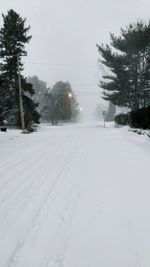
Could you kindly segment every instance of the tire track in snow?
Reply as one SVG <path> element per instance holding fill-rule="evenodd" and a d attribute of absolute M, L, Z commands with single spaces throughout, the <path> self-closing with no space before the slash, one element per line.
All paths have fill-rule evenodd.
<path fill-rule="evenodd" d="M 76 178 L 74 175 L 72 179 L 72 173 L 76 172 L 74 167 L 72 170 L 72 160 L 74 164 L 73 158 L 67 168 L 63 172 L 61 181 L 58 183 L 53 192 L 53 199 L 49 199 L 46 204 L 42 210 L 42 214 L 41 217 L 44 218 L 44 224 L 43 229 L 47 228 L 45 239 L 41 233 L 41 225 L 40 225 L 43 221 L 40 217 L 36 224 L 32 232 L 28 237 L 26 241 L 20 249 L 17 254 L 19 259 L 14 261 L 16 265 L 10 265 L 11 267 L 14 266 L 18 267 L 21 266 L 40 266 L 44 267 L 49 265 L 53 257 L 53 261 L 56 267 L 56 263 L 60 262 L 64 255 L 69 241 L 70 234 L 72 222 L 74 217 L 76 208 L 78 203 L 79 196 L 78 192 L 79 188 L 79 179 L 78 181 L 79 174 Z M 39 232 L 41 239 L 39 236 L 40 243 L 43 243 L 42 247 L 45 251 L 45 240 L 46 238 L 48 243 L 46 248 L 47 252 L 45 256 L 46 263 L 44 259 L 40 265 L 41 258 L 37 259 L 39 255 L 38 250 L 35 256 L 37 263 L 32 264 L 28 262 L 22 264 L 22 255 L 26 254 L 28 250 L 27 247 L 30 247 L 30 243 L 32 243 L 32 246 L 29 251 L 33 249 L 36 251 L 37 247 L 38 247 L 37 243 L 38 243 L 36 239 Z M 59 194 L 60 189 L 62 196 L 62 202 L 64 202 L 60 211 L 59 210 L 60 215 L 56 216 L 59 207 L 60 209 Z M 55 217 L 57 217 L 56 225 L 53 230 L 48 227 L 53 224 L 53 220 L 55 220 Z M 67 194 L 63 195 L 67 187 Z M 52 253 L 49 251 L 51 246 L 53 251 Z M 79 152 L 78 155 L 78 162 L 81 157 L 79 159 Z M 70 176 L 70 170 L 73 171 Z M 52 256 L 49 259 L 49 253 Z M 57 208 L 55 206 L 57 202 Z M 46 214 L 45 216 L 42 215 Z"/>
<path fill-rule="evenodd" d="M 62 173 L 65 172 L 66 168 L 67 170 L 73 158 L 73 153 L 74 155 L 75 151 L 76 150 L 72 151 L 71 152 L 68 156 L 68 152 L 64 164 L 64 165 L 59 171 L 55 179 L 51 185 L 48 189 L 41 202 L 34 216 L 30 225 L 21 238 L 20 236 L 20 240 L 18 240 L 17 244 L 8 262 L 8 265 L 6 266 L 10 267 L 15 266 L 16 263 L 15 262 L 18 254 L 22 248 L 26 241 L 26 240 L 34 228 L 36 223 L 38 220 L 40 216 L 40 214 L 44 206 L 57 185 L 60 179 L 63 179 L 63 177 Z M 49 173 L 49 168 L 48 171 Z"/>
<path fill-rule="evenodd" d="M 24 182 L 30 182 L 30 181 L 29 177 L 30 179 L 31 173 L 34 177 L 33 172 L 34 171 L 38 170 L 36 169 L 43 166 L 43 162 L 45 165 L 45 160 L 50 160 L 54 158 L 55 158 L 55 154 L 58 154 L 62 152 L 65 147 L 64 143 L 63 145 L 59 145 L 53 150 L 47 150 L 47 152 L 43 151 L 42 153 L 38 153 L 38 157 L 32 159 L 32 161 L 29 160 L 30 166 L 31 164 L 30 168 L 28 165 L 28 170 L 26 167 L 27 167 L 27 163 L 25 167 L 21 168 L 21 169 L 19 167 L 19 174 L 18 172 L 18 168 L 14 170 L 15 172 L 15 176 L 18 176 L 18 173 L 19 175 L 21 170 L 22 175 L 21 174 L 22 179 L 25 179 L 25 181 L 20 181 L 20 175 L 18 178 L 20 182 L 21 186 L 23 186 Z M 5 190 L 8 182 L 9 185 L 10 181 L 7 181 L 7 183 L 3 184 L 3 187 L 0 189 L 2 192 L 5 187 Z M 15 182 L 11 180 L 13 175 L 11 173 L 9 177 L 12 183 L 14 183 Z M 16 187 L 14 191 L 16 192 L 17 188 Z M 42 161 L 40 160 L 42 157 Z M 52 152 L 50 154 L 50 151 Z M 11 194 L 13 193 L 12 191 Z M 17 180 L 17 177 L 16 178 Z"/>
<path fill-rule="evenodd" d="M 25 161 L 24 165 L 22 167 L 22 164 L 16 166 L 16 164 L 14 160 L 13 168 L 13 172 L 14 173 L 10 172 L 10 167 L 9 169 L 7 165 L 7 169 L 9 174 L 8 176 L 7 173 L 3 173 L 5 174 L 4 177 L 5 179 L 3 184 L 1 185 L 0 190 L 2 193 L 3 191 L 5 192 L 6 186 L 12 184 L 14 187 L 14 181 L 12 178 L 14 174 L 16 178 L 15 181 L 16 183 L 16 180 L 19 180 L 20 184 L 22 182 L 20 178 L 24 179 L 24 170 L 28 176 L 31 174 L 32 169 L 36 168 L 36 167 L 40 161 L 41 163 L 41 158 L 45 157 L 45 149 L 41 154 L 41 149 L 37 149 L 39 150 L 37 152 L 35 149 L 34 153 L 34 155 L 36 151 L 36 156 L 33 156 L 31 160 L 31 157 L 30 159 L 31 153 L 28 156 L 29 160 Z M 50 157 L 52 153 L 52 157 L 54 153 L 58 153 L 58 151 L 57 150 L 60 146 L 62 147 L 61 143 L 57 145 L 57 149 L 54 147 L 51 153 L 50 152 Z M 24 159 L 21 159 L 22 162 L 24 162 Z M 2 174 L 0 171 L 1 176 L 2 178 Z M 27 170 L 27 166 L 28 168 L 29 170 Z M 48 142 L 47 147 L 49 144 Z M 42 162 L 44 163 L 43 159 Z M 1 195 L 0 198 L 2 197 Z M 41 146 L 39 147 L 41 148 Z M 28 173 L 26 172 L 28 171 Z M 19 175 L 20 173 L 20 177 Z M 49 151 L 48 152 L 49 154 Z M 16 188 L 15 189 L 16 191 Z"/>
<path fill-rule="evenodd" d="M 72 185 L 71 191 L 68 202 L 65 209 L 63 213 L 62 222 L 59 226 L 54 236 L 52 253 L 50 252 L 51 256 L 48 259 L 44 267 L 63 267 L 64 265 L 64 260 L 67 249 L 68 249 L 72 226 L 73 222 L 79 202 L 80 198 L 82 182 L 79 173 L 81 174 L 80 164 L 82 164 L 82 161 L 86 156 L 85 150 L 84 152 L 83 149 L 80 149 L 80 155 L 78 152 L 78 157 L 76 163 L 77 164 L 74 164 L 72 172 L 76 171 L 76 179 L 77 179 L 76 183 Z"/>
<path fill-rule="evenodd" d="M 0 219 L 1 217 L 0 224 L 0 232 L 4 233 L 4 229 L 14 222 L 11 220 L 13 219 L 14 221 L 18 217 L 16 212 L 18 208 L 19 217 L 24 211 L 24 209 L 28 207 L 29 204 L 34 198 L 38 193 L 38 190 L 41 189 L 42 184 L 44 186 L 46 185 L 44 184 L 48 181 L 46 179 L 44 182 L 44 177 L 46 177 L 47 173 L 46 174 L 42 173 L 41 176 L 40 178 L 39 176 L 39 181 L 37 181 L 37 176 L 34 177 L 34 181 L 32 179 L 31 181 L 26 178 L 25 182 L 20 185 L 15 191 L 8 199 L 7 197 L 7 201 L 3 203 L 0 208 Z M 57 153 L 61 153 L 64 151 L 65 147 L 65 145 L 61 145 L 63 146 L 58 148 L 55 152 L 56 153 L 51 155 L 51 158 L 48 151 L 43 159 L 44 161 L 47 159 L 53 161 L 51 160 L 55 160 L 56 155 L 55 155 Z M 33 194 L 32 192 L 33 188 L 31 191 L 31 195 L 30 197 L 29 190 L 33 187 L 33 183 L 35 182 L 35 187 Z M 17 200 L 21 198 L 23 198 L 23 203 Z M 40 168 L 43 163 L 42 161 L 38 167 Z M 37 166 L 37 163 L 36 163 L 33 169 L 35 168 L 36 170 Z M 24 200 L 23 195 L 28 194 Z M 28 174 L 32 171 L 31 168 L 28 172 Z M 12 214 L 13 214 L 13 218 L 9 215 Z M 1 228 L 1 225 L 5 226 L 4 227 L 4 228 Z M 21 192 L 17 192 L 21 190 L 19 189 L 23 189 L 22 190 Z M 8 223 L 6 220 L 8 216 Z M 25 188 L 25 184 L 28 187 L 26 188 Z M 26 175 L 27 177 L 27 173 L 25 173 Z M 37 183 L 37 187 L 36 185 Z M 25 205 L 24 203 L 25 201 Z M 13 206 L 13 210 L 12 208 Z"/>
<path fill-rule="evenodd" d="M 53 246 L 52 253 L 51 259 L 48 260 L 44 266 L 45 267 L 50 267 L 54 266 L 62 267 L 63 265 L 65 254 L 66 250 L 67 250 L 71 232 L 71 228 L 72 224 L 75 214 L 78 202 L 79 196 L 77 195 L 71 195 L 70 197 L 70 201 L 68 201 L 67 205 L 63 214 L 62 221 L 59 226 L 59 227 L 56 232 L 53 242 Z"/>
<path fill-rule="evenodd" d="M 13 174 L 16 170 L 15 168 L 19 169 L 22 174 L 23 169 L 22 168 L 22 164 L 20 163 L 24 163 L 25 164 L 24 169 L 26 169 L 27 164 L 25 163 L 29 161 L 29 163 L 28 165 L 31 166 L 31 164 L 33 164 L 33 166 L 36 161 L 40 161 L 41 157 L 44 156 L 45 152 L 45 150 L 44 149 L 42 155 L 41 153 L 41 143 L 37 148 L 37 145 L 35 149 L 34 146 L 32 149 L 28 150 L 23 153 L 19 153 L 18 157 L 17 155 L 18 160 L 16 162 L 16 158 L 13 158 L 11 161 L 11 166 L 10 164 L 8 169 L 8 163 L 6 164 L 6 168 L 2 169 L 1 173 L 0 171 L 1 178 L 0 182 L 3 184 L 0 184 L 0 190 L 4 187 L 11 181 L 11 176 L 12 178 Z M 54 151 L 52 151 L 52 154 L 56 151 L 54 144 L 52 147 L 53 147 Z M 31 156 L 32 152 L 34 152 L 34 158 L 33 156 L 31 160 Z M 57 147 L 58 149 L 60 144 L 61 145 L 62 141 L 61 143 L 57 145 Z M 3 181 L 2 177 L 3 179 L 4 177 L 4 183 L 2 183 Z M 49 141 L 47 144 L 48 147 L 49 143 Z M 35 156 L 36 154 L 36 158 Z M 7 180 L 6 178 L 7 176 Z M 29 160 L 28 159 L 29 157 Z"/>
<path fill-rule="evenodd" d="M 40 150 L 38 149 L 42 146 L 41 145 L 42 140 L 41 139 L 37 140 L 40 141 L 37 143 L 36 141 L 33 145 L 31 142 L 31 144 L 27 142 L 27 141 L 29 140 L 24 140 L 28 143 L 26 149 L 22 143 L 21 142 L 21 147 L 19 147 L 19 153 L 18 151 L 18 147 L 13 147 L 13 154 L 11 150 L 10 153 L 11 151 L 10 155 L 7 156 L 7 160 L 5 159 L 4 161 L 3 158 L 0 162 L 0 169 L 3 168 L 4 168 L 4 171 L 8 171 L 14 168 L 14 161 L 17 166 L 24 158 L 24 160 L 28 158 L 32 152 L 33 151 Z M 8 163 L 9 165 L 9 170 L 8 169 Z M 29 144 L 30 146 L 28 149 Z M 36 136 L 33 137 L 36 138 Z M 34 143 L 34 138 L 33 141 Z M 16 151 L 17 148 L 17 153 Z M 20 139 L 19 141 L 21 141 Z"/>

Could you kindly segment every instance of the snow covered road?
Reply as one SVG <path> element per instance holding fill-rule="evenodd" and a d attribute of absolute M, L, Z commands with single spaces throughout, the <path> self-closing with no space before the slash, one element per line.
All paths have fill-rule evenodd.
<path fill-rule="evenodd" d="M 124 129 L 108 128 L 103 128 L 98 125 L 70 125 L 57 127 L 43 126 L 38 132 L 31 135 L 22 135 L 16 131 L 10 131 L 6 133 L 0 133 L 0 267 L 122 267 L 150 267 L 150 215 L 149 211 L 150 195 L 150 141 L 148 137 L 138 136 Z"/>

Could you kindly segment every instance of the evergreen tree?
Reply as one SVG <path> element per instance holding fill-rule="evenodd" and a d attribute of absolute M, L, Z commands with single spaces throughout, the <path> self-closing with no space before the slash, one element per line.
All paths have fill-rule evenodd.
<path fill-rule="evenodd" d="M 21 16 L 12 9 L 8 11 L 7 15 L 2 14 L 3 20 L 3 26 L 0 31 L 0 57 L 2 61 L 0 68 L 1 73 L 0 74 L 1 79 L 3 83 L 0 89 L 0 98 L 5 99 L 1 104 L 3 111 L 3 115 L 8 122 L 13 124 L 19 127 L 21 123 L 20 114 L 19 97 L 18 74 L 18 66 L 17 59 L 19 63 L 19 67 L 22 72 L 23 68 L 23 65 L 21 61 L 21 57 L 27 55 L 25 48 L 25 44 L 29 43 L 31 38 L 28 34 L 30 27 L 25 27 L 26 19 L 22 19 Z M 33 88 L 31 84 L 27 82 L 26 78 L 21 75 L 22 91 L 23 102 L 25 117 L 30 116 L 34 122 L 39 122 L 39 114 L 36 110 L 37 104 L 33 101 L 31 97 L 34 93 Z"/>
<path fill-rule="evenodd" d="M 119 38 L 112 34 L 110 35 L 111 41 L 111 45 L 105 45 L 98 46 L 98 50 L 102 57 L 102 60 L 100 60 L 104 65 L 108 67 L 110 74 L 103 76 L 104 80 L 100 82 L 100 87 L 104 88 L 104 99 L 109 100 L 113 103 L 119 106 L 126 106 L 133 110 L 150 105 L 150 96 L 149 92 L 150 78 L 150 71 L 149 73 L 150 65 L 150 23 L 147 25 L 141 22 L 135 24 L 131 24 L 126 28 L 121 30 Z"/>

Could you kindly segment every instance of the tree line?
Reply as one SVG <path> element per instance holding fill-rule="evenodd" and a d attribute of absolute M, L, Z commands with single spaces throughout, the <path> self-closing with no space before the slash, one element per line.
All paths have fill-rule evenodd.
<path fill-rule="evenodd" d="M 30 41 L 32 37 L 29 33 L 30 29 L 30 26 L 26 26 L 26 19 L 24 19 L 12 9 L 7 12 L 7 15 L 2 14 L 3 21 L 3 25 L 0 29 L 0 123 L 1 125 L 5 119 L 8 125 L 12 125 L 17 127 L 21 127 L 21 117 L 20 96 L 23 103 L 23 116 L 26 129 L 31 127 L 31 123 L 39 123 L 41 118 L 51 120 L 55 125 L 58 121 L 65 120 L 71 120 L 77 113 L 77 101 L 69 83 L 59 82 L 51 89 L 45 88 L 44 82 L 41 81 L 40 88 L 41 92 L 41 96 L 39 96 L 33 82 L 28 78 L 24 77 L 22 73 L 24 69 L 22 58 L 27 56 L 26 46 Z M 21 87 L 21 96 L 19 89 L 19 75 L 20 73 Z M 43 104 L 39 101 L 46 101 Z M 44 105 L 42 109 L 40 105 Z"/>
<path fill-rule="evenodd" d="M 22 98 L 24 113 L 25 129 L 31 125 L 31 122 L 40 123 L 40 118 L 44 121 L 48 120 L 55 124 L 61 121 L 68 121 L 76 118 L 78 114 L 78 103 L 69 82 L 58 81 L 52 88 L 47 88 L 46 83 L 39 80 L 36 76 L 25 78 L 22 73 L 24 69 L 22 57 L 27 56 L 26 46 L 30 41 L 32 37 L 29 33 L 31 27 L 26 25 L 26 19 L 24 19 L 11 8 L 6 15 L 2 14 L 3 24 L 0 30 L 0 123 L 5 120 L 10 124 L 21 128 L 20 102 L 19 101 L 20 97 L 18 77 L 19 70 L 21 74 Z M 119 36 L 110 33 L 110 44 L 105 44 L 97 45 L 100 56 L 99 62 L 104 65 L 106 72 L 99 85 L 103 90 L 103 98 L 116 106 L 127 107 L 129 111 L 129 117 L 125 121 L 130 121 L 132 126 L 143 126 L 141 121 L 144 121 L 144 127 L 150 127 L 150 37 L 150 22 L 147 23 L 141 22 L 131 23 L 128 27 L 121 28 Z M 114 108 L 110 103 L 109 114 L 109 118 Z"/>
<path fill-rule="evenodd" d="M 60 81 L 56 82 L 52 88 L 48 88 L 45 82 L 41 80 L 36 76 L 32 76 L 34 77 L 28 77 L 28 81 L 32 84 L 35 89 L 34 100 L 39 103 L 38 107 L 38 111 L 40 112 L 42 121 L 51 121 L 52 125 L 56 125 L 60 122 L 65 121 L 74 121 L 74 122 L 78 119 L 79 111 L 78 103 L 76 99 L 75 95 L 69 82 L 64 82 Z"/>

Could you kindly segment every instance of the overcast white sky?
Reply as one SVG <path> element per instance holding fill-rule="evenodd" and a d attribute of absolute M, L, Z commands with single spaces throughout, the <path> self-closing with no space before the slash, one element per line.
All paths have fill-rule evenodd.
<path fill-rule="evenodd" d="M 97 85 L 98 79 L 97 60 L 99 56 L 95 43 L 101 44 L 109 41 L 109 32 L 119 33 L 120 27 L 124 26 L 139 19 L 148 20 L 150 12 L 150 0 L 28 0 L 24 1 L 18 0 L 1 0 L 1 13 L 6 14 L 7 10 L 12 8 L 22 16 L 27 18 L 27 25 L 31 26 L 30 32 L 33 37 L 28 47 L 28 54 L 25 72 L 26 76 L 36 75 L 41 79 L 46 81 L 49 87 L 58 80 L 69 81 L 75 91 L 86 92 L 92 92 L 83 96 L 78 93 L 79 102 L 84 106 L 94 112 L 99 99 L 99 95 L 93 92 L 100 91 Z M 2 24 L 2 18 L 0 21 Z"/>

